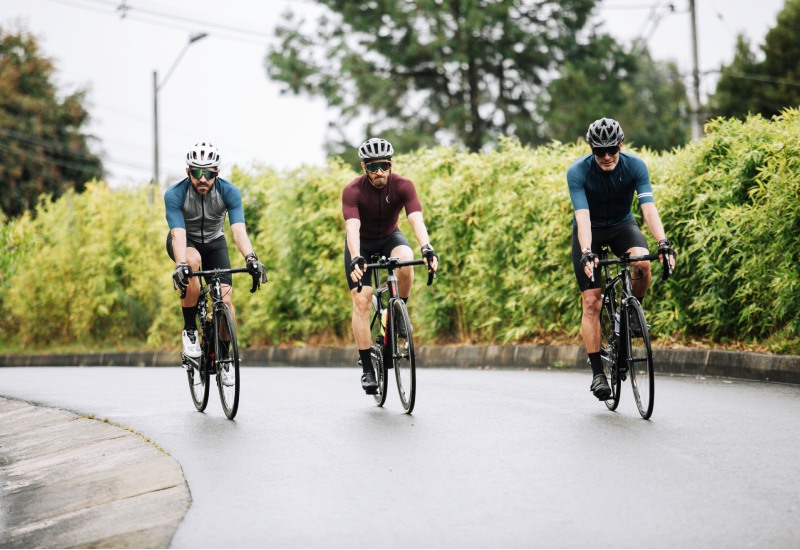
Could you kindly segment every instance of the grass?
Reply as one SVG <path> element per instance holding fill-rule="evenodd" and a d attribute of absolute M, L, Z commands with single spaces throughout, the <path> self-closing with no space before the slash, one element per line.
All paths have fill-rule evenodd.
<path fill-rule="evenodd" d="M 128 427 L 118 423 L 113 423 L 107 418 L 103 418 L 101 422 L 123 429 L 137 436 L 150 445 L 154 447 L 165 455 L 170 456 L 170 454 L 166 451 L 157 443 L 133 428 Z M 91 420 L 97 420 L 96 415 L 94 414 L 89 414 L 82 417 Z"/>

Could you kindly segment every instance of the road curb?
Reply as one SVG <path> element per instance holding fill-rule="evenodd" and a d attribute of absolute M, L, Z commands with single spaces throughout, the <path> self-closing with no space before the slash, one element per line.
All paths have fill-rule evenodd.
<path fill-rule="evenodd" d="M 191 503 L 190 494 L 180 464 L 140 436 L 120 427 L 67 412 L 0 397 L 0 548 L 167 548 Z"/>
<path fill-rule="evenodd" d="M 717 350 L 654 348 L 654 360 L 656 373 L 725 377 L 800 384 L 800 356 L 764 354 Z M 500 368 L 586 368 L 586 355 L 582 346 L 556 346 L 511 345 L 507 346 L 421 346 L 416 349 L 419 367 Z M 88 354 L 0 354 L 0 366 L 133 366 L 142 367 L 175 366 L 179 360 L 178 352 L 123 352 Z M 242 363 L 249 366 L 280 366 L 303 367 L 308 366 L 353 367 L 358 357 L 353 348 L 314 347 L 310 348 L 257 348 L 242 350 Z"/>

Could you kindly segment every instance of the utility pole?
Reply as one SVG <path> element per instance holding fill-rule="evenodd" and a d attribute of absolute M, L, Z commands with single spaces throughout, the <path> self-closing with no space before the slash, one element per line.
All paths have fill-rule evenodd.
<path fill-rule="evenodd" d="M 202 32 L 191 35 L 169 70 L 159 84 L 157 71 L 153 71 L 153 100 L 154 118 L 153 116 L 154 144 L 153 179 L 151 186 L 151 193 L 150 202 L 153 202 L 154 188 L 159 184 L 159 140 L 158 136 L 159 132 L 158 107 L 158 93 L 163 87 L 182 58 L 188 48 L 194 43 L 206 37 L 207 33 Z"/>
<path fill-rule="evenodd" d="M 693 104 L 691 124 L 692 134 L 692 139 L 697 139 L 703 135 L 702 122 L 702 107 L 700 99 L 700 83 L 699 72 L 698 51 L 695 0 L 689 0 L 691 24 L 692 49 L 693 57 Z"/>

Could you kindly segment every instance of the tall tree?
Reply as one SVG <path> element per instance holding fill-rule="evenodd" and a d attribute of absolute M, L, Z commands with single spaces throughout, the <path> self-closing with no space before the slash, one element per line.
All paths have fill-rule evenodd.
<path fill-rule="evenodd" d="M 345 0 L 316 0 L 328 9 L 312 30 L 305 27 L 305 22 L 288 13 L 277 30 L 278 43 L 268 53 L 266 64 L 269 77 L 282 83 L 284 92 L 322 96 L 340 113 L 336 126 L 341 136 L 328 145 L 333 152 L 340 152 L 347 141 L 343 129 L 354 121 L 367 121 L 365 135 L 379 133 L 406 149 L 441 142 L 462 144 L 474 152 L 503 134 L 516 135 L 524 144 L 543 141 L 536 103 L 548 75 L 576 48 L 575 34 L 583 27 L 598 0 L 372 0 L 364 3 Z"/>
<path fill-rule="evenodd" d="M 83 105 L 85 92 L 79 91 L 59 100 L 56 87 L 53 82 L 54 67 L 52 62 L 41 54 L 35 38 L 23 30 L 11 32 L 0 26 L 0 149 L 4 159 L 0 166 L 0 179 L 3 183 L 3 191 L 0 195 L 0 205 L 5 215 L 14 216 L 36 205 L 39 196 L 45 192 L 57 197 L 67 189 L 83 190 L 86 181 L 103 176 L 101 160 L 88 149 L 88 137 L 81 130 L 88 121 L 88 114 Z"/>
<path fill-rule="evenodd" d="M 547 86 L 547 98 L 542 104 L 541 112 L 547 126 L 549 137 L 564 142 L 570 142 L 583 137 L 589 124 L 600 117 L 616 118 L 622 125 L 628 137 L 638 146 L 645 146 L 657 150 L 665 150 L 685 144 L 690 136 L 686 88 L 674 63 L 654 61 L 645 46 L 635 45 L 629 50 L 617 43 L 608 35 L 591 36 L 580 55 L 574 56 L 560 68 L 558 76 Z"/>
<path fill-rule="evenodd" d="M 709 100 L 709 109 L 712 116 L 745 118 L 749 114 L 760 114 L 767 118 L 780 113 L 783 108 L 800 106 L 800 35 L 796 32 L 800 25 L 800 0 L 786 0 L 783 9 L 778 15 L 775 27 L 769 30 L 761 47 L 762 57 L 752 50 L 750 44 L 742 35 L 738 37 L 735 56 L 731 65 L 722 67 L 715 93 Z"/>

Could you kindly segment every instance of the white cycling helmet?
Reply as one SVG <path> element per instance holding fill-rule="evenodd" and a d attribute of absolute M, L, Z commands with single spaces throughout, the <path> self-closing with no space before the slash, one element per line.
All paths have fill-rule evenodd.
<path fill-rule="evenodd" d="M 358 150 L 359 155 L 362 161 L 366 161 L 378 159 L 391 159 L 394 153 L 392 145 L 386 140 L 379 138 L 371 138 L 361 144 Z"/>
<path fill-rule="evenodd" d="M 214 145 L 207 141 L 203 141 L 195 144 L 191 147 L 186 156 L 186 162 L 188 166 L 200 168 L 219 168 L 221 161 L 220 153 Z"/>
<path fill-rule="evenodd" d="M 609 118 L 602 118 L 593 122 L 589 127 L 586 135 L 586 139 L 590 146 L 595 147 L 610 147 L 619 145 L 624 140 L 624 133 L 618 122 Z"/>

